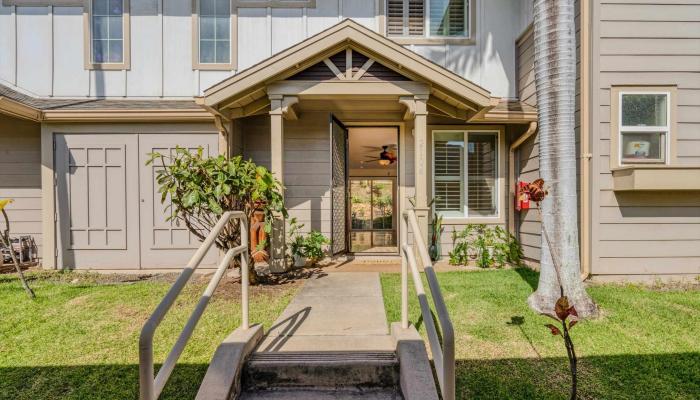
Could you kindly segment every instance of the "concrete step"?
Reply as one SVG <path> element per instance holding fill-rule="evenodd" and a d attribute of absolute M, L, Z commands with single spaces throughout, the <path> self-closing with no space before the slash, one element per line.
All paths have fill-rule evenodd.
<path fill-rule="evenodd" d="M 246 391 L 263 391 L 273 389 L 350 389 L 356 390 L 377 389 L 387 389 L 398 392 L 399 382 L 399 365 L 395 352 L 294 352 L 272 353 L 253 353 L 246 363 L 242 377 L 242 388 Z"/>
<path fill-rule="evenodd" d="M 239 398 L 241 400 L 354 400 L 361 399 L 384 400 L 403 400 L 403 397 L 395 391 L 390 389 L 347 390 L 341 390 L 319 389 L 315 390 L 299 389 L 278 389 L 274 390 L 267 390 L 249 391 L 243 392 Z"/>

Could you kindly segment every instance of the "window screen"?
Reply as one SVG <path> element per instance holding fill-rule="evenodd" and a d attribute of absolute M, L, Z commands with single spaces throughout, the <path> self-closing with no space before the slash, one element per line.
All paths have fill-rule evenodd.
<path fill-rule="evenodd" d="M 419 37 L 428 36 L 447 37 L 467 37 L 469 32 L 469 0 L 387 0 L 387 36 Z M 426 36 L 426 25 L 430 25 L 429 32 Z"/>
<path fill-rule="evenodd" d="M 467 204 L 469 216 L 497 216 L 497 135 L 493 133 L 484 133 L 470 132 L 468 136 L 467 175 Z"/>
<path fill-rule="evenodd" d="M 468 0 L 429 0 L 430 8 L 429 12 L 430 36 L 467 36 L 467 23 L 466 16 L 467 14 Z"/>
<path fill-rule="evenodd" d="M 434 191 L 435 207 L 436 211 L 446 214 L 461 215 L 463 212 L 463 176 L 464 154 L 464 136 L 463 132 L 435 132 L 434 137 Z"/>

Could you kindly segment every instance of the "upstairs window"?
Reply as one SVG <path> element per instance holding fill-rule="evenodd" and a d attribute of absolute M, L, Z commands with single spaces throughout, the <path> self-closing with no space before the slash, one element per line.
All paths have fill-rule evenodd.
<path fill-rule="evenodd" d="M 91 63 L 99 65 L 102 64 L 123 64 L 125 59 L 125 0 L 92 0 L 91 3 Z"/>
<path fill-rule="evenodd" d="M 221 65 L 227 67 L 231 64 L 231 4 L 230 0 L 199 0 L 198 34 L 199 42 L 199 53 L 198 62 L 201 64 L 208 64 Z"/>
<path fill-rule="evenodd" d="M 669 154 L 670 112 L 670 93 L 664 92 L 631 92 L 621 91 L 619 99 L 620 105 L 619 110 L 620 164 L 655 163 L 666 164 Z"/>
<path fill-rule="evenodd" d="M 387 18 L 387 35 L 391 37 L 416 38 L 458 38 L 462 39 L 470 37 L 470 0 L 387 0 L 386 14 Z"/>

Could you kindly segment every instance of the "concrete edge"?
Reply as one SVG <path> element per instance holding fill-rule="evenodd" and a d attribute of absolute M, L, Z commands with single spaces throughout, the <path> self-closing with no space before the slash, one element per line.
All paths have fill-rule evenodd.
<path fill-rule="evenodd" d="M 396 345 L 396 352 L 400 366 L 400 385 L 404 400 L 439 400 L 437 388 L 434 379 L 433 372 L 423 339 L 412 324 L 407 329 L 403 329 L 400 323 L 395 322 L 391 324 L 391 334 L 395 341 Z"/>
<path fill-rule="evenodd" d="M 240 379 L 245 360 L 256 347 L 263 337 L 263 326 L 258 324 L 247 329 L 237 328 L 219 345 L 215 352 L 196 396 L 196 400 L 231 400 L 240 392 Z"/>

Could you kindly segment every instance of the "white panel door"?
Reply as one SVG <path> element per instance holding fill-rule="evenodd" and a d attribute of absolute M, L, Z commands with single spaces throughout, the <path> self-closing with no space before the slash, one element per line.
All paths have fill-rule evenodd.
<path fill-rule="evenodd" d="M 55 165 L 56 170 L 57 232 L 58 264 L 64 268 L 86 268 L 131 269 L 139 267 L 138 196 L 138 144 L 136 135 L 122 134 L 99 135 L 83 134 L 60 134 L 56 136 Z"/>
<path fill-rule="evenodd" d="M 218 134 L 140 134 L 139 138 L 140 158 L 140 210 L 141 242 L 141 268 L 184 268 L 196 249 L 201 245 L 198 238 L 189 232 L 184 224 L 166 220 L 171 212 L 167 207 L 168 199 L 163 205 L 156 180 L 156 176 L 158 169 L 163 167 L 159 164 L 145 166 L 149 153 L 156 152 L 166 155 L 174 154 L 176 146 L 184 147 L 194 152 L 202 146 L 204 155 L 215 156 L 218 152 Z M 218 251 L 213 248 L 202 261 L 201 266 L 215 266 L 218 258 Z"/>

